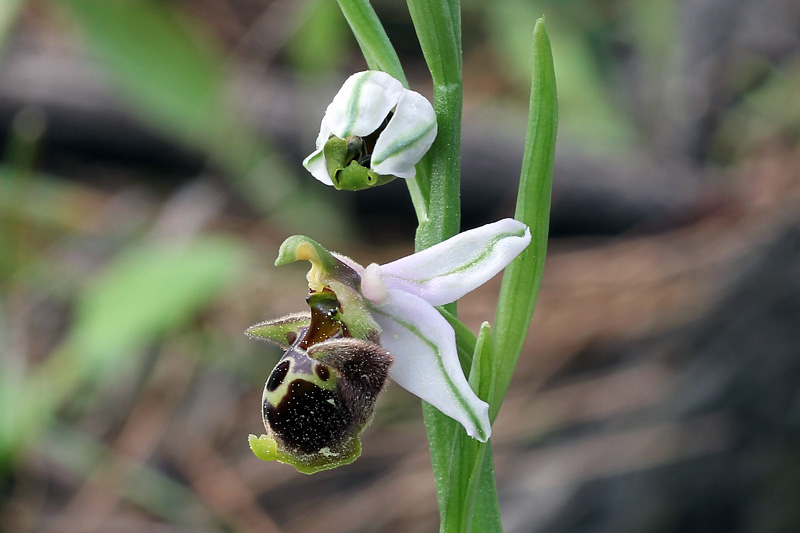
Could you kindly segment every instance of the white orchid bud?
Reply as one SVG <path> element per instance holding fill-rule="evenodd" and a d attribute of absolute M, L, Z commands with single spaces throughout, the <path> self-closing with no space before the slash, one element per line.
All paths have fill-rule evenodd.
<path fill-rule="evenodd" d="M 397 178 L 413 178 L 416 174 L 415 165 L 426 153 L 435 139 L 437 131 L 436 115 L 429 101 L 418 93 L 404 88 L 398 80 L 381 71 L 365 71 L 349 76 L 326 110 L 316 143 L 316 149 L 302 163 L 316 179 L 337 189 L 358 190 L 382 184 Z"/>

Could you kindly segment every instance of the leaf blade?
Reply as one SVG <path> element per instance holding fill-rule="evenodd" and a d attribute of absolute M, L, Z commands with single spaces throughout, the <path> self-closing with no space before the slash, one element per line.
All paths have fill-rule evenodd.
<path fill-rule="evenodd" d="M 534 29 L 533 68 L 529 118 L 520 183 L 515 214 L 516 219 L 528 225 L 532 232 L 532 241 L 528 248 L 506 268 L 502 283 L 495 320 L 494 353 L 495 385 L 490 403 L 492 420 L 497 416 L 526 337 L 537 299 L 546 255 L 552 187 L 552 176 L 558 117 L 556 82 L 552 53 L 543 18 L 537 21 Z"/>

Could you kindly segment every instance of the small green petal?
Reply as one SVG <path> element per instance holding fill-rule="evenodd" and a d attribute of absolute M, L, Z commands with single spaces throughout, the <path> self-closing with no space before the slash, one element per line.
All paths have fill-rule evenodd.
<path fill-rule="evenodd" d="M 273 343 L 286 350 L 294 340 L 290 339 L 292 334 L 297 334 L 300 329 L 309 326 L 311 319 L 310 315 L 307 311 L 306 313 L 297 313 L 285 316 L 275 320 L 265 321 L 249 327 L 245 332 L 248 337 Z"/>
<path fill-rule="evenodd" d="M 265 461 L 275 461 L 292 465 L 301 473 L 310 474 L 348 464 L 356 460 L 361 455 L 361 444 L 358 438 L 351 439 L 343 450 L 337 453 L 326 450 L 318 454 L 306 456 L 295 456 L 280 450 L 277 442 L 268 435 L 257 436 L 250 433 L 248 440 L 251 449 L 258 458 Z"/>
<path fill-rule="evenodd" d="M 331 175 L 332 180 L 336 189 L 341 190 L 348 190 L 355 191 L 369 188 L 387 183 L 395 179 L 395 176 L 386 176 L 378 174 L 374 171 L 364 167 L 354 160 L 346 167 Z"/>
<path fill-rule="evenodd" d="M 341 170 L 347 166 L 357 156 L 355 143 L 349 143 L 344 139 L 332 135 L 324 144 L 323 151 L 326 168 L 328 175 L 332 178 Z"/>

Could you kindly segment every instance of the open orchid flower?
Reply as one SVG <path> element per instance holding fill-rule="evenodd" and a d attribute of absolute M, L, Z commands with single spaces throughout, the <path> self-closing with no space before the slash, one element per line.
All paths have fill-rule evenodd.
<path fill-rule="evenodd" d="M 310 313 L 301 313 L 257 324 L 247 329 L 248 336 L 274 342 L 287 350 L 266 382 L 263 399 L 264 422 L 268 435 L 250 436 L 251 448 L 260 458 L 293 464 L 298 470 L 309 473 L 354 461 L 360 453 L 359 435 L 371 419 L 374 403 L 387 377 L 462 424 L 469 436 L 485 442 L 491 433 L 487 404 L 472 391 L 458 361 L 454 331 L 447 321 L 434 307 L 454 301 L 496 275 L 529 244 L 531 237 L 527 226 L 513 219 L 506 219 L 460 234 L 420 252 L 384 265 L 370 264 L 366 268 L 341 255 L 329 252 L 306 236 L 292 236 L 282 244 L 276 266 L 304 259 L 312 263 L 308 276 Z"/>
<path fill-rule="evenodd" d="M 302 163 L 319 181 L 338 189 L 359 190 L 385 183 L 395 178 L 414 178 L 415 165 L 429 149 L 437 133 L 436 117 L 432 106 L 421 94 L 404 88 L 398 80 L 381 71 L 365 71 L 354 74 L 347 79 L 327 109 L 322 121 L 315 149 Z"/>

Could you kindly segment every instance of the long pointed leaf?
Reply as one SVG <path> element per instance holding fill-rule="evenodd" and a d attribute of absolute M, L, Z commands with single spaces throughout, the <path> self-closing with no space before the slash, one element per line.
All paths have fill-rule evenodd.
<path fill-rule="evenodd" d="M 529 226 L 532 232 L 532 241 L 528 248 L 507 267 L 503 278 L 494 327 L 495 385 L 490 405 L 492 419 L 497 416 L 523 346 L 534 310 L 543 273 L 547 244 L 552 186 L 552 175 L 558 115 L 555 74 L 550 45 L 543 19 L 538 19 L 534 30 L 533 69 L 528 128 L 515 217 Z"/>

